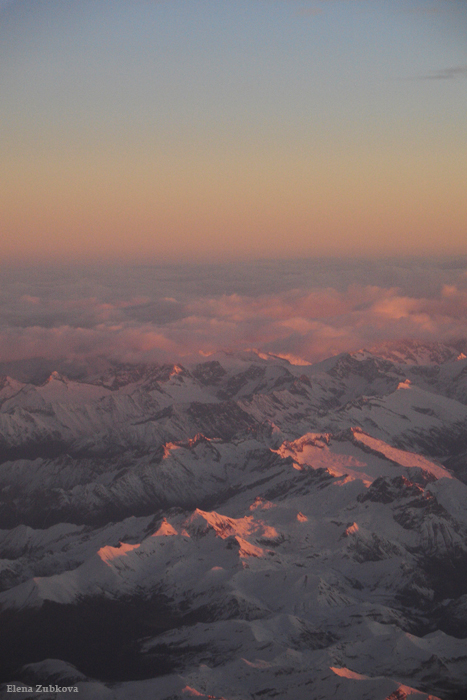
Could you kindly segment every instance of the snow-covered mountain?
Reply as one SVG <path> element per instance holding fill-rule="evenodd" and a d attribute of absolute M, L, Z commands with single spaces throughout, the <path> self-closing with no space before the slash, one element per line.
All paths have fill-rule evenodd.
<path fill-rule="evenodd" d="M 195 365 L 134 366 L 116 365 L 77 381 L 54 371 L 44 384 L 23 383 L 6 377 L 0 381 L 0 632 L 3 650 L 0 698 L 8 698 L 7 684 L 31 689 L 22 696 L 35 697 L 35 684 L 77 687 L 81 698 L 182 700 L 190 697 L 232 700 L 328 700 L 462 699 L 467 694 L 467 360 L 457 348 L 404 343 L 335 357 L 315 365 L 293 365 L 283 359 L 257 353 L 219 354 Z"/>

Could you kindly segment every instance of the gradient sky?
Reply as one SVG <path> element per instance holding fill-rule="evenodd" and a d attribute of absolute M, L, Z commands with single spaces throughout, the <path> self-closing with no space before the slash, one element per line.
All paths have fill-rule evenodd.
<path fill-rule="evenodd" d="M 1 109 L 0 256 L 3 264 L 55 261 L 202 261 L 276 257 L 311 257 L 325 255 L 466 254 L 467 248 L 467 3 L 463 0 L 265 0 L 0 0 L 0 81 Z"/>

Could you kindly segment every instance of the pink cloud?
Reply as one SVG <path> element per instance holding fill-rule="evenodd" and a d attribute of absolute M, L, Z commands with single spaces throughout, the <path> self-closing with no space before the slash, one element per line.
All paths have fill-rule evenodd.
<path fill-rule="evenodd" d="M 467 292 L 458 282 L 440 285 L 437 293 L 423 295 L 393 286 L 350 284 L 342 290 L 329 285 L 318 288 L 302 287 L 269 294 L 186 294 L 183 302 L 173 297 L 155 296 L 150 293 L 125 294 L 124 289 L 112 290 L 80 297 L 61 298 L 60 290 L 51 289 L 46 300 L 32 288 L 5 302 L 0 313 L 0 362 L 38 357 L 80 359 L 102 355 L 126 361 L 173 361 L 206 356 L 218 350 L 243 350 L 252 348 L 289 358 L 294 362 L 313 362 L 343 351 L 350 351 L 390 340 L 410 338 L 426 342 L 464 338 L 466 334 Z"/>

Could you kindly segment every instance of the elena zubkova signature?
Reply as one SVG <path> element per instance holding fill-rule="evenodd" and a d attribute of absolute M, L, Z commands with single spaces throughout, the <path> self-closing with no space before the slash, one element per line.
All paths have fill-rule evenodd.
<path fill-rule="evenodd" d="M 7 684 L 6 689 L 7 693 L 64 693 L 79 692 L 78 686 L 70 686 L 46 685 L 36 684 L 35 687 L 31 686 L 21 685 Z"/>

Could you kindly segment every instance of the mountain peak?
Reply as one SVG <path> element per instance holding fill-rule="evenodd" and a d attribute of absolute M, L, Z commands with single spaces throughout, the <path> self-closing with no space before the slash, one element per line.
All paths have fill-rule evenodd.
<path fill-rule="evenodd" d="M 369 352 L 378 357 L 392 361 L 396 364 L 413 365 L 440 365 L 456 359 L 459 353 L 455 348 L 445 344 L 437 342 L 428 343 L 409 339 L 410 340 L 389 341 L 377 345 L 370 348 Z"/>
<path fill-rule="evenodd" d="M 67 378 L 58 372 L 59 371 L 53 370 L 45 383 L 47 384 L 54 381 L 59 381 L 65 384 L 69 383 L 68 382 Z"/>

